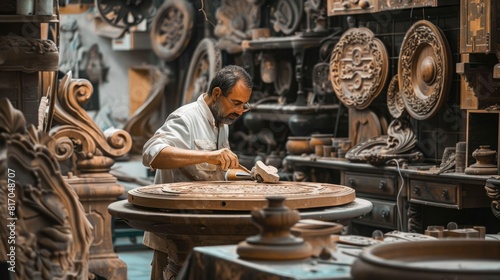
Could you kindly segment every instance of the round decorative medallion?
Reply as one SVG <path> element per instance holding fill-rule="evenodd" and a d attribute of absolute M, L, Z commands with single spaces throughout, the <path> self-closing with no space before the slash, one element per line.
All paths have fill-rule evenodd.
<path fill-rule="evenodd" d="M 387 92 L 387 105 L 390 113 L 392 117 L 397 118 L 401 117 L 404 111 L 405 111 L 405 107 L 404 102 L 402 98 L 399 86 L 398 75 L 396 75 L 391 79 Z"/>
<path fill-rule="evenodd" d="M 373 32 L 366 28 L 351 28 L 344 33 L 336 45 L 331 54 L 330 67 L 330 77 L 333 88 L 339 99 L 344 105 L 350 108 L 363 109 L 367 108 L 370 104 L 378 95 L 384 86 L 388 72 L 388 57 L 386 49 L 382 42 L 374 36 Z"/>
<path fill-rule="evenodd" d="M 136 26 L 149 16 L 152 12 L 153 4 L 153 0 L 126 1 L 104 0 L 97 0 L 96 5 L 100 15 L 107 23 L 113 26 L 121 28 L 129 28 L 132 26 Z"/>
<path fill-rule="evenodd" d="M 179 57 L 179 56 L 188 44 L 190 39 L 193 26 L 194 17 L 194 13 L 192 5 L 184 0 L 168 0 L 162 4 L 155 16 L 151 27 L 150 37 L 152 48 L 156 55 L 167 62 L 174 60 Z"/>
<path fill-rule="evenodd" d="M 186 104 L 195 101 L 200 95 L 208 90 L 209 84 L 212 79 L 218 71 L 222 68 L 221 51 L 217 46 L 217 42 L 213 39 L 209 38 L 204 38 L 199 43 L 193 54 L 189 67 L 185 81 L 184 86 L 182 104 Z"/>
<path fill-rule="evenodd" d="M 134 205 L 153 208 L 173 209 L 236 210 L 252 210 L 267 206 L 266 196 L 281 196 L 286 197 L 285 206 L 294 209 L 301 209 L 342 205 L 352 202 L 355 198 L 355 192 L 352 188 L 335 184 L 304 182 L 280 182 L 271 184 L 259 183 L 252 181 L 217 181 L 213 182 L 187 182 L 155 185 L 133 189 L 128 194 L 128 201 Z"/>
<path fill-rule="evenodd" d="M 423 120 L 434 116 L 442 105 L 449 90 L 452 77 L 451 51 L 445 36 L 439 28 L 427 20 L 422 20 L 415 23 L 407 32 L 402 44 L 399 59 L 398 70 L 399 82 L 402 98 L 409 114 L 414 118 L 418 120 Z"/>

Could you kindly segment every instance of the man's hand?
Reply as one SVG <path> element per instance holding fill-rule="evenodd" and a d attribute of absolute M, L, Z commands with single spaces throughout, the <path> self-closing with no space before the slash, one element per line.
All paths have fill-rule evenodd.
<path fill-rule="evenodd" d="M 207 163 L 218 165 L 220 165 L 222 170 L 234 169 L 238 168 L 239 165 L 239 161 L 237 155 L 233 153 L 230 149 L 226 148 L 225 148 L 218 150 L 209 152 L 209 162 Z"/>

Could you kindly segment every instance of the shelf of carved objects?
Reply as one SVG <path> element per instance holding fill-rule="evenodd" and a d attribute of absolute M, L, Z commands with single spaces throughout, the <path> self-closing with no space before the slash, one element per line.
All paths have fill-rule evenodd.
<path fill-rule="evenodd" d="M 362 27 L 360 28 L 350 28 L 343 34 L 331 53 L 330 66 L 330 77 L 333 88 L 340 101 L 348 108 L 355 108 L 361 110 L 367 108 L 370 104 L 380 93 L 386 81 L 388 73 L 388 56 L 386 48 L 380 40 L 374 36 L 373 32 L 367 28 Z"/>
<path fill-rule="evenodd" d="M 406 110 L 412 117 L 418 120 L 425 120 L 435 115 L 442 105 L 449 91 L 452 77 L 452 66 L 451 51 L 445 36 L 439 28 L 430 22 L 425 20 L 421 20 L 412 25 L 406 34 L 403 40 L 399 57 L 398 69 L 399 85 Z"/>

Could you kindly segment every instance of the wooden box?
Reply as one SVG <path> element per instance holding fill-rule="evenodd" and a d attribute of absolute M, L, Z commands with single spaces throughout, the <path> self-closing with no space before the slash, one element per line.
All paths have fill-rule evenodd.
<path fill-rule="evenodd" d="M 466 140 L 467 144 L 466 151 L 466 168 L 476 162 L 472 155 L 473 152 L 481 146 L 489 145 L 491 149 L 497 151 L 497 164 L 500 158 L 499 156 L 498 149 L 500 146 L 500 111 L 488 110 L 467 110 Z"/>

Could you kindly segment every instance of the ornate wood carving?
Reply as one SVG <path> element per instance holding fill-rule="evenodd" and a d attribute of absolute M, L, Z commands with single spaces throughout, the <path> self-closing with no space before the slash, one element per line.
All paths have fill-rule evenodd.
<path fill-rule="evenodd" d="M 397 118 L 401 117 L 405 111 L 405 107 L 404 102 L 402 98 L 399 86 L 398 76 L 396 74 L 391 80 L 388 87 L 387 92 L 387 106 L 392 117 Z"/>
<path fill-rule="evenodd" d="M 216 11 L 217 24 L 214 29 L 214 33 L 219 39 L 219 47 L 231 54 L 236 54 L 242 52 L 241 42 L 252 38 L 251 30 L 258 27 L 260 22 L 260 8 L 261 4 L 258 3 L 254 4 L 249 1 L 245 1 L 223 0 L 221 6 Z"/>
<path fill-rule="evenodd" d="M 348 15 L 352 14 L 356 14 L 373 13 L 378 11 L 378 1 L 382 0 L 327 0 L 327 6 L 328 16 Z"/>
<path fill-rule="evenodd" d="M 452 68 L 451 52 L 446 38 L 440 29 L 429 21 L 421 20 L 412 25 L 407 32 L 402 44 L 399 59 L 398 69 L 399 83 L 405 106 L 409 114 L 416 119 L 420 120 L 424 120 L 431 117 L 437 113 L 445 99 L 448 93 L 451 82 Z"/>
<path fill-rule="evenodd" d="M 164 2 L 158 10 L 154 18 L 151 29 L 150 34 L 151 45 L 153 50 L 157 56 L 165 61 L 172 61 L 179 57 L 189 43 L 194 22 L 194 11 L 191 3 L 184 0 L 169 0 Z"/>
<path fill-rule="evenodd" d="M 280 32 L 286 35 L 291 35 L 297 30 L 300 25 L 302 17 L 303 11 L 303 0 L 279 0 L 273 10 L 274 11 L 271 16 L 271 23 L 273 24 L 273 28 L 275 32 Z"/>
<path fill-rule="evenodd" d="M 164 120 L 159 114 L 159 108 L 163 99 L 163 95 L 165 91 L 165 87 L 170 83 L 170 79 L 169 74 L 164 74 L 157 70 L 152 70 L 156 73 L 152 73 L 154 81 L 148 98 L 127 122 L 124 127 L 124 130 L 128 132 L 131 136 L 133 141 L 132 147 L 129 153 L 138 154 L 142 154 L 142 150 L 143 146 L 148 139 L 152 137 L 154 133 Z"/>
<path fill-rule="evenodd" d="M 304 9 L 307 16 L 307 27 L 305 31 L 307 33 L 323 33 L 327 32 L 326 25 L 326 0 L 306 0 L 304 3 Z"/>
<path fill-rule="evenodd" d="M 324 102 L 327 95 L 333 95 L 334 91 L 331 83 L 329 79 L 329 64 L 325 62 L 321 62 L 316 64 L 313 69 L 312 81 L 313 87 L 313 92 L 318 98 L 320 102 Z"/>
<path fill-rule="evenodd" d="M 394 159 L 401 161 L 419 161 L 424 157 L 420 152 L 416 152 L 408 154 L 403 154 L 416 146 L 416 138 L 412 129 L 411 125 L 407 119 L 399 118 L 391 122 L 388 128 L 387 135 L 371 138 L 364 142 L 358 144 L 349 150 L 346 154 L 347 159 L 353 162 L 367 162 L 374 165 L 381 165 L 386 164 L 389 160 Z"/>
<path fill-rule="evenodd" d="M 35 130 L 34 126 L 26 127 L 26 122 L 22 113 L 14 108 L 7 99 L 1 99 L 0 104 L 0 195 L 4 198 L 0 202 L 2 220 L 7 224 L 0 229 L 0 235 L 5 239 L 0 244 L 1 260 L 15 271 L 15 279 L 89 279 L 88 267 L 89 249 L 92 239 L 91 227 L 76 193 L 63 179 L 58 162 L 47 147 L 54 139 L 43 132 Z"/>
<path fill-rule="evenodd" d="M 53 41 L 23 37 L 11 33 L 7 36 L 0 36 L 0 64 L 2 71 L 23 71 L 27 72 L 44 71 L 58 71 L 59 54 L 57 45 Z"/>
<path fill-rule="evenodd" d="M 153 0 L 124 1 L 104 0 L 96 0 L 96 5 L 100 15 L 110 25 L 122 28 L 129 28 L 137 25 L 149 16 L 152 12 L 153 4 Z"/>
<path fill-rule="evenodd" d="M 76 146 L 75 153 L 78 168 L 77 171 L 84 173 L 103 172 L 107 172 L 114 162 L 113 157 L 118 157 L 127 153 L 133 144 L 130 136 L 126 131 L 112 128 L 102 132 L 101 130 L 90 117 L 81 106 L 84 103 L 91 97 L 93 88 L 91 84 L 88 80 L 80 79 L 72 79 L 72 75 L 69 71 L 61 80 L 57 95 L 54 113 L 54 120 L 60 125 L 53 128 L 50 133 L 57 139 L 63 137 L 67 137 L 71 139 Z"/>
<path fill-rule="evenodd" d="M 362 109 L 367 108 L 370 104 L 378 95 L 385 84 L 388 72 L 388 57 L 386 49 L 382 42 L 374 36 L 373 32 L 366 28 L 349 28 L 342 36 L 331 53 L 330 68 L 330 79 L 336 94 L 343 104 L 350 108 Z"/>
<path fill-rule="evenodd" d="M 182 104 L 186 104 L 196 100 L 202 93 L 208 91 L 209 83 L 214 76 L 216 72 L 222 68 L 221 52 L 216 41 L 210 38 L 206 38 L 200 41 L 192 56 L 184 86 Z"/>
<path fill-rule="evenodd" d="M 498 7 L 496 9 L 497 1 L 487 0 L 477 0 L 473 1 L 462 1 L 460 17 L 461 34 L 460 39 L 460 53 L 488 53 L 494 51 L 500 51 L 497 47 L 500 42 L 498 42 L 498 32 L 492 31 L 496 26 Z"/>
<path fill-rule="evenodd" d="M 499 182 L 500 177 L 498 176 L 494 176 L 486 181 L 485 188 L 488 197 L 492 199 L 491 205 L 491 209 L 495 217 L 499 218 L 500 220 L 500 180 Z"/>

